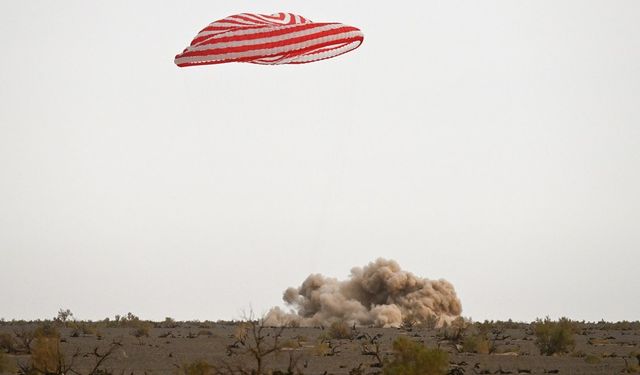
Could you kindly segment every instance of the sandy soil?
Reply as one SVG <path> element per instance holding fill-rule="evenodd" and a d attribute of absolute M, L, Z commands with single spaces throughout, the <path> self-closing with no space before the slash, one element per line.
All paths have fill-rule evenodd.
<path fill-rule="evenodd" d="M 268 356 L 265 364 L 267 368 L 286 370 L 290 357 L 298 358 L 298 369 L 305 374 L 347 374 L 359 366 L 368 374 L 381 373 L 382 369 L 376 366 L 376 356 L 363 354 L 363 344 L 379 333 L 380 353 L 383 358 L 391 358 L 391 344 L 398 336 L 403 335 L 432 347 L 437 346 L 449 352 L 450 368 L 460 374 L 618 374 L 632 366 L 639 366 L 636 356 L 640 351 L 640 330 L 637 326 L 626 330 L 599 328 L 596 324 L 583 327 L 575 336 L 576 347 L 571 353 L 560 356 L 541 356 L 535 344 L 535 338 L 529 325 L 523 323 L 520 327 L 504 329 L 495 336 L 496 354 L 477 354 L 460 352 L 461 347 L 443 338 L 442 330 L 378 328 L 357 328 L 352 339 L 335 339 L 324 341 L 331 346 L 319 347 L 318 342 L 327 335 L 327 330 L 320 328 L 286 328 L 282 333 L 281 342 L 286 342 L 289 347 L 273 355 Z M 114 341 L 122 343 L 101 367 L 115 374 L 176 374 L 181 365 L 199 360 L 214 364 L 226 362 L 251 368 L 255 365 L 251 359 L 240 355 L 228 355 L 228 346 L 234 343 L 235 324 L 201 324 L 193 325 L 181 324 L 177 328 L 151 328 L 148 337 L 134 337 L 132 328 L 99 328 L 98 334 L 75 334 L 72 328 L 60 328 L 62 349 L 68 357 L 79 351 L 74 367 L 81 372 L 91 368 L 95 362 L 95 357 L 87 354 L 98 348 L 101 353 Z M 25 326 L 7 324 L 0 326 L 0 333 L 14 334 Z M 9 359 L 26 363 L 30 360 L 30 355 L 18 352 L 9 355 Z M 270 328 L 265 330 L 267 344 L 273 339 L 276 329 Z"/>

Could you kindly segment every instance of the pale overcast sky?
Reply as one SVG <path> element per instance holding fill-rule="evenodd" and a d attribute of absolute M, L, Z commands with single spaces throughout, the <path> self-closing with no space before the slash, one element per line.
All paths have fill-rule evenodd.
<path fill-rule="evenodd" d="M 464 317 L 529 320 L 547 315 L 592 320 L 640 320 L 640 1 L 625 1 L 291 1 L 16 1 L 0 2 L 0 285 L 0 318 L 52 318 L 60 307 L 70 308 L 78 318 L 97 319 L 130 311 L 148 319 L 236 319 L 250 306 L 259 313 L 281 303 L 282 291 L 315 272 L 340 278 L 377 257 L 392 258 L 419 276 L 452 281 L 462 302 Z M 366 42 L 356 51 L 329 61 L 300 66 L 261 66 L 234 64 L 179 69 L 172 60 L 208 22 L 239 12 L 273 13 L 281 11 L 298 13 L 314 21 L 337 21 L 362 28 Z"/>

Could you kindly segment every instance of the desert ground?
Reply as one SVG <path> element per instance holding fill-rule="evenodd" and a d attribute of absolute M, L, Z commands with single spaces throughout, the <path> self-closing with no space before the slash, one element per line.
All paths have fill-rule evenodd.
<path fill-rule="evenodd" d="M 402 336 L 431 348 L 439 348 L 448 353 L 448 374 L 616 374 L 638 372 L 640 363 L 640 323 L 585 323 L 573 322 L 572 346 L 562 354 L 542 355 L 536 342 L 535 323 L 492 322 L 468 323 L 458 327 L 438 328 L 410 325 L 399 328 L 354 327 L 346 326 L 305 328 L 301 327 L 274 328 L 239 322 L 175 322 L 169 319 L 159 324 L 135 319 L 118 322 L 6 322 L 0 323 L 0 346 L 3 352 L 5 373 L 43 373 L 30 367 L 42 354 L 38 346 L 38 334 L 53 337 L 50 348 L 59 348 L 63 367 L 58 372 L 81 374 L 215 374 L 214 368 L 225 374 L 256 371 L 257 362 L 248 349 L 255 348 L 256 336 L 260 339 L 261 350 L 275 349 L 263 356 L 262 374 L 381 374 L 384 370 L 382 364 L 394 357 L 392 342 Z M 206 363 L 205 372 L 196 365 Z"/>

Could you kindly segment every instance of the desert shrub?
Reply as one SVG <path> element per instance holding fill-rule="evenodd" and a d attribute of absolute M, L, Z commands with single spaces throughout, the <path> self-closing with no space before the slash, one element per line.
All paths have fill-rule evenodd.
<path fill-rule="evenodd" d="M 96 326 L 90 324 L 84 323 L 80 325 L 80 330 L 82 334 L 87 335 L 97 335 L 98 333 Z"/>
<path fill-rule="evenodd" d="M 463 341 L 462 346 L 464 352 L 472 353 L 485 354 L 489 354 L 491 351 L 491 347 L 489 342 L 484 335 L 477 334 L 475 335 L 466 336 Z"/>
<path fill-rule="evenodd" d="M 326 342 L 318 342 L 312 349 L 312 353 L 317 356 L 325 356 L 329 353 L 330 353 L 331 349 L 328 343 Z"/>
<path fill-rule="evenodd" d="M 336 321 L 331 324 L 328 331 L 328 337 L 331 339 L 352 339 L 352 330 L 346 322 L 342 321 Z"/>
<path fill-rule="evenodd" d="M 198 360 L 191 363 L 186 363 L 181 366 L 178 371 L 178 375 L 205 375 L 214 374 L 213 369 L 211 365 L 207 362 L 203 360 Z"/>
<path fill-rule="evenodd" d="M 33 345 L 31 359 L 32 363 L 31 367 L 36 373 L 47 374 L 65 374 L 72 367 L 67 362 L 65 357 L 60 348 L 60 342 L 58 337 L 54 337 L 38 336 L 35 340 Z"/>
<path fill-rule="evenodd" d="M 159 326 L 162 328 L 176 328 L 178 327 L 178 323 L 173 318 L 169 317 L 165 317 L 165 319 Z"/>
<path fill-rule="evenodd" d="M 77 337 L 81 335 L 93 335 L 97 333 L 96 325 L 92 323 L 88 322 L 83 322 L 74 321 L 66 323 L 68 327 L 72 328 L 71 337 Z"/>
<path fill-rule="evenodd" d="M 109 320 L 104 320 L 108 327 L 131 328 L 130 334 L 138 338 L 145 337 L 149 337 L 150 331 L 153 326 L 151 322 L 142 320 L 137 316 L 130 312 L 125 316 L 116 315 L 113 321 Z"/>
<path fill-rule="evenodd" d="M 402 322 L 400 328 L 404 330 L 410 331 L 419 324 L 419 319 L 414 315 L 416 314 L 407 314 L 402 317 Z"/>
<path fill-rule="evenodd" d="M 0 336 L 0 352 L 13 353 L 17 352 L 17 347 L 16 349 L 17 344 L 12 334 L 8 333 L 1 333 Z"/>
<path fill-rule="evenodd" d="M 101 322 L 107 327 L 114 328 L 137 328 L 141 322 L 146 323 L 151 326 L 151 322 L 142 320 L 137 316 L 130 312 L 123 316 L 119 315 L 115 315 L 113 320 L 107 318 Z"/>
<path fill-rule="evenodd" d="M 28 354 L 30 353 L 30 349 L 31 343 L 35 338 L 35 334 L 34 330 L 30 330 L 23 327 L 21 327 L 16 333 L 17 340 L 20 344 L 21 347 L 20 350 Z"/>
<path fill-rule="evenodd" d="M 361 355 L 368 355 L 372 356 L 376 359 L 377 363 L 370 365 L 377 367 L 382 367 L 383 363 L 381 346 L 380 345 L 380 340 L 383 336 L 383 334 L 379 333 L 373 336 L 372 336 L 367 333 L 363 333 L 362 335 L 358 336 L 357 340 L 363 340 L 360 345 L 361 347 Z"/>
<path fill-rule="evenodd" d="M 420 323 L 420 328 L 424 328 L 428 330 L 432 330 L 436 328 L 438 324 L 438 319 L 435 314 L 431 314 L 427 316 L 426 320 Z"/>
<path fill-rule="evenodd" d="M 575 346 L 575 341 L 573 337 L 575 330 L 573 323 L 567 318 L 562 318 L 556 322 L 547 317 L 543 320 L 538 319 L 535 324 L 534 331 L 536 338 L 536 344 L 540 350 L 541 354 L 547 355 L 560 354 L 570 352 Z"/>
<path fill-rule="evenodd" d="M 449 324 L 442 327 L 439 336 L 455 344 L 461 343 L 466 331 L 468 327 L 468 323 L 462 317 L 458 317 Z"/>
<path fill-rule="evenodd" d="M 406 337 L 400 336 L 393 343 L 393 360 L 386 362 L 384 366 L 384 375 L 443 375 L 447 373 L 448 367 L 448 356 L 446 352 L 436 348 L 430 349 L 419 343 L 412 341 Z"/>
<path fill-rule="evenodd" d="M 34 337 L 37 338 L 58 338 L 60 337 L 60 333 L 57 327 L 50 322 L 46 322 L 38 326 L 34 331 Z"/>
<path fill-rule="evenodd" d="M 145 337 L 149 337 L 151 325 L 150 324 L 145 322 L 139 321 L 138 323 L 133 325 L 133 329 L 131 332 L 132 335 L 138 338 Z"/>
<path fill-rule="evenodd" d="M 72 313 L 70 309 L 60 309 L 56 317 L 54 317 L 54 321 L 57 323 L 62 323 L 60 324 L 66 325 L 66 323 L 74 318 Z"/>
<path fill-rule="evenodd" d="M 402 328 L 409 331 L 414 328 L 432 330 L 436 328 L 440 324 L 438 317 L 434 314 L 430 314 L 423 318 L 417 315 L 413 314 L 410 314 L 403 316 L 401 327 Z"/>
<path fill-rule="evenodd" d="M 246 317 L 246 321 L 242 322 L 235 327 L 233 337 L 236 341 L 232 344 L 227 346 L 227 356 L 250 356 L 254 361 L 255 367 L 250 370 L 247 370 L 248 361 L 244 361 L 241 369 L 236 372 L 244 374 L 261 375 L 265 374 L 264 362 L 267 357 L 276 355 L 283 348 L 280 340 L 284 327 L 279 328 L 274 330 L 264 324 L 264 318 L 254 320 L 252 313 Z"/>

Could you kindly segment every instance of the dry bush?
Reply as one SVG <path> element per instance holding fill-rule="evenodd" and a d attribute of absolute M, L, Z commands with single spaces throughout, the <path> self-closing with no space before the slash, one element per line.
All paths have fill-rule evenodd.
<path fill-rule="evenodd" d="M 400 327 L 402 329 L 408 331 L 412 331 L 414 327 L 415 327 L 420 323 L 418 318 L 413 314 L 407 314 L 402 317 L 402 323 Z"/>
<path fill-rule="evenodd" d="M 575 347 L 575 341 L 573 337 L 576 330 L 574 324 L 567 318 L 561 318 L 558 322 L 552 321 L 548 316 L 543 320 L 537 319 L 534 327 L 534 331 L 536 338 L 536 344 L 540 350 L 541 354 L 548 355 L 568 353 Z"/>
<path fill-rule="evenodd" d="M 331 348 L 327 342 L 321 341 L 323 342 L 318 342 L 312 349 L 312 353 L 317 356 L 326 356 L 331 352 Z"/>
<path fill-rule="evenodd" d="M 59 323 L 63 325 L 65 325 L 74 318 L 73 314 L 70 309 L 60 309 L 58 312 L 57 316 L 53 318 L 54 322 Z"/>
<path fill-rule="evenodd" d="M 38 374 L 47 375 L 63 375 L 67 374 L 86 375 L 108 375 L 112 373 L 102 368 L 104 363 L 114 354 L 117 348 L 121 346 L 120 342 L 115 341 L 105 350 L 101 352 L 97 346 L 92 351 L 82 355 L 78 349 L 70 356 L 65 356 L 60 347 L 60 341 L 59 337 L 46 337 L 40 336 L 35 339 L 32 351 L 31 360 L 29 364 L 19 364 L 20 370 L 20 374 L 27 375 L 34 375 Z M 74 368 L 75 359 L 82 357 L 92 357 L 95 359 L 93 368 L 83 373 Z"/>
<path fill-rule="evenodd" d="M 121 341 L 113 341 L 109 347 L 103 352 L 100 352 L 99 348 L 95 347 L 93 351 L 84 355 L 85 358 L 90 356 L 94 357 L 95 361 L 94 367 L 86 374 L 91 375 L 109 375 L 110 373 L 102 368 L 105 362 L 115 353 L 116 349 L 122 346 Z M 73 370 L 71 371 L 79 375 L 77 371 Z"/>
<path fill-rule="evenodd" d="M 1 333 L 0 336 L 0 352 L 5 352 L 11 354 L 18 352 L 17 347 L 17 343 L 12 334 L 8 333 Z"/>
<path fill-rule="evenodd" d="M 96 325 L 89 322 L 83 322 L 74 321 L 67 323 L 68 328 L 72 328 L 71 337 L 78 337 L 81 335 L 97 335 L 97 330 Z"/>
<path fill-rule="evenodd" d="M 425 319 L 421 319 L 421 318 L 414 314 L 409 314 L 403 317 L 401 328 L 408 331 L 412 331 L 414 328 L 428 330 L 433 330 L 437 328 L 439 322 L 438 317 L 434 314 L 429 314 Z"/>
<path fill-rule="evenodd" d="M 382 367 L 384 363 L 383 362 L 383 354 L 381 350 L 379 339 L 383 336 L 381 333 L 371 336 L 365 333 L 357 338 L 365 340 L 361 344 L 361 355 L 367 355 L 372 356 L 378 361 L 371 366 L 375 367 Z"/>
<path fill-rule="evenodd" d="M 216 365 L 216 371 L 231 374 L 237 373 L 244 374 L 261 375 L 265 374 L 264 361 L 268 356 L 279 353 L 283 347 L 280 341 L 284 327 L 277 328 L 275 331 L 265 326 L 263 318 L 256 320 L 250 315 L 245 322 L 238 324 L 234 332 L 235 342 L 227 347 L 227 354 L 230 356 L 248 356 L 252 358 L 255 364 L 254 368 L 250 370 L 245 370 L 244 365 L 236 366 L 236 370 L 231 370 L 232 366 L 228 364 L 223 364 L 222 368 L 226 369 L 226 372 Z"/>
<path fill-rule="evenodd" d="M 50 322 L 45 322 L 36 328 L 33 332 L 34 339 L 31 348 L 31 360 L 30 364 L 19 364 L 21 373 L 30 374 L 63 375 L 72 371 L 75 358 L 80 354 L 77 351 L 69 360 L 60 349 L 60 333 L 56 327 Z"/>
<path fill-rule="evenodd" d="M 50 337 L 38 336 L 35 341 L 32 350 L 30 372 L 34 372 L 47 375 L 52 374 L 63 375 L 69 372 L 73 367 L 73 362 L 79 353 L 74 354 L 69 361 L 62 352 L 60 346 L 60 342 L 58 337 Z"/>
<path fill-rule="evenodd" d="M 330 340 L 324 338 L 320 338 L 318 342 L 314 347 L 312 351 L 315 354 L 319 356 L 335 356 L 342 352 L 340 349 L 343 343 L 337 342 L 333 342 Z"/>
<path fill-rule="evenodd" d="M 131 336 L 132 335 L 138 338 L 145 337 L 149 337 L 150 333 L 150 328 L 151 328 L 149 324 L 142 322 L 136 326 L 131 332 Z"/>
<path fill-rule="evenodd" d="M 328 331 L 328 337 L 331 339 L 350 339 L 354 336 L 352 330 L 346 322 L 342 321 L 336 321 L 331 324 Z"/>
<path fill-rule="evenodd" d="M 15 331 L 16 337 L 21 347 L 20 350 L 26 354 L 30 354 L 31 350 L 31 343 L 35 338 L 35 334 L 34 330 L 30 330 L 23 327 L 19 328 L 21 329 Z"/>
<path fill-rule="evenodd" d="M 45 322 L 37 327 L 33 332 L 33 335 L 35 339 L 43 337 L 55 338 L 59 338 L 61 335 L 57 327 L 50 322 Z"/>
<path fill-rule="evenodd" d="M 419 323 L 419 327 L 425 329 L 429 330 L 433 330 L 437 327 L 438 323 L 438 319 L 435 314 L 432 314 L 428 315 L 425 321 Z"/>
<path fill-rule="evenodd" d="M 482 354 L 488 354 L 492 352 L 490 343 L 484 335 L 480 334 L 476 334 L 474 335 L 466 336 L 463 341 L 462 345 L 462 349 L 464 352 Z"/>
<path fill-rule="evenodd" d="M 120 315 L 116 315 L 114 321 L 109 324 L 109 326 L 115 327 L 132 328 L 130 334 L 138 338 L 149 337 L 150 331 L 153 326 L 151 322 L 142 320 L 137 316 L 130 312 L 126 316 L 122 317 Z"/>
<path fill-rule="evenodd" d="M 173 318 L 169 317 L 165 317 L 165 320 L 161 323 L 159 325 L 160 328 L 172 328 L 170 329 L 176 328 L 178 327 L 178 323 Z"/>
<path fill-rule="evenodd" d="M 450 324 L 443 326 L 438 334 L 439 337 L 450 342 L 454 347 L 461 344 L 462 340 L 465 335 L 468 325 L 467 321 L 462 317 L 458 317 Z"/>
<path fill-rule="evenodd" d="M 393 343 L 393 360 L 385 362 L 383 375 L 446 375 L 449 365 L 447 353 L 437 348 L 430 349 L 419 343 L 412 341 L 406 337 L 400 336 Z"/>

